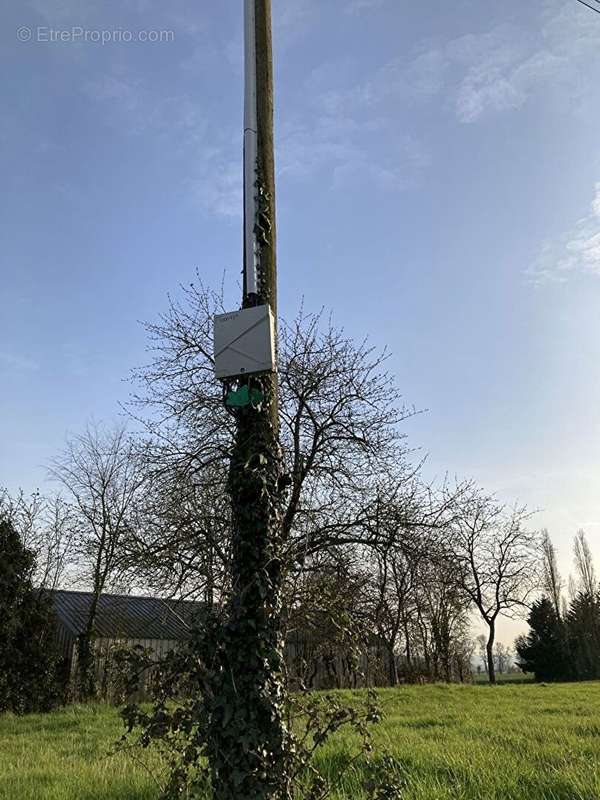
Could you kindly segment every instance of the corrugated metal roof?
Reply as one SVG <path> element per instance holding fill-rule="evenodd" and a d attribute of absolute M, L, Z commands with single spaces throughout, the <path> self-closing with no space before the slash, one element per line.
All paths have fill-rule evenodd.
<path fill-rule="evenodd" d="M 182 640 L 188 638 L 190 626 L 194 618 L 202 614 L 205 606 L 200 603 L 133 596 L 104 594 L 100 597 L 95 625 L 96 637 L 114 639 L 157 639 Z M 51 593 L 57 618 L 75 638 L 85 630 L 92 600 L 92 593 L 56 590 Z"/>

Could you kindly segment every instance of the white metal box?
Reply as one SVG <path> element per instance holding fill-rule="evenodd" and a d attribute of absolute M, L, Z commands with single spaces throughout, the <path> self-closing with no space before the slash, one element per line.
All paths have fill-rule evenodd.
<path fill-rule="evenodd" d="M 223 379 L 257 373 L 274 371 L 276 367 L 275 358 L 275 321 L 270 306 L 262 305 L 227 314 L 214 316 L 214 353 L 215 373 L 218 379 Z"/>

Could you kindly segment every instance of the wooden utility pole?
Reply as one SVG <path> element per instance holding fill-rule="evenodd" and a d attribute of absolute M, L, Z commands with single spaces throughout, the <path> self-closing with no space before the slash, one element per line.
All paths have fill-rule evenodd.
<path fill-rule="evenodd" d="M 268 303 L 277 318 L 277 284 L 275 194 L 273 68 L 271 0 L 246 0 L 246 76 L 245 141 L 245 265 L 244 304 Z M 253 286 L 249 278 L 251 265 L 252 236 L 255 244 L 258 291 L 253 297 Z"/>
<path fill-rule="evenodd" d="M 229 484 L 232 507 L 232 594 L 224 633 L 219 706 L 213 714 L 214 733 L 211 758 L 213 789 L 218 800 L 274 800 L 285 796 L 288 735 L 285 722 L 282 642 L 280 633 L 281 595 L 281 536 L 280 487 L 281 467 L 276 372 L 239 379 L 239 384 L 260 395 L 261 401 L 236 410 L 236 435 L 231 459 Z M 273 129 L 273 73 L 271 15 L 271 0 L 246 0 L 246 48 L 245 199 L 244 308 L 268 304 L 277 313 L 275 192 Z"/>

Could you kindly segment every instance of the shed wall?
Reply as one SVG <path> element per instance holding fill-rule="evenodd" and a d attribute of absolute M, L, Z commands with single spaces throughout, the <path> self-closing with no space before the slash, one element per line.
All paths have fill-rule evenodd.
<path fill-rule="evenodd" d="M 113 700 L 119 691 L 119 687 L 115 685 L 115 674 L 111 657 L 115 649 L 132 649 L 138 646 L 150 651 L 151 657 L 156 659 L 163 658 L 171 651 L 177 649 L 182 643 L 176 640 L 134 639 L 119 639 L 97 638 L 94 643 L 95 659 L 95 673 L 96 683 L 100 697 L 105 700 Z M 140 678 L 140 689 L 132 699 L 137 700 L 143 699 L 151 676 L 151 670 L 146 670 Z M 71 681 L 75 680 L 77 670 L 78 654 L 77 643 L 72 648 L 70 672 Z"/>

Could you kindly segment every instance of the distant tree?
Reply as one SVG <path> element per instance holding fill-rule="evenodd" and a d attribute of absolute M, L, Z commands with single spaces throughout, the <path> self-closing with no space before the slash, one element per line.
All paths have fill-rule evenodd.
<path fill-rule="evenodd" d="M 580 529 L 575 537 L 574 546 L 574 555 L 577 578 L 577 585 L 580 591 L 585 595 L 591 598 L 597 595 L 599 588 L 591 551 L 584 530 Z"/>
<path fill-rule="evenodd" d="M 566 617 L 565 625 L 574 676 L 578 680 L 592 680 L 600 677 L 600 586 L 597 579 L 592 554 L 584 530 L 580 529 L 575 537 L 573 550 L 574 554 L 575 574 L 571 581 L 570 589 L 571 600 Z"/>
<path fill-rule="evenodd" d="M 59 702 L 59 689 L 57 675 L 57 655 L 54 644 L 54 631 L 51 605 L 44 593 L 34 588 L 32 578 L 35 571 L 35 554 L 25 547 L 10 521 L 0 518 L 0 711 L 11 711 L 18 714 L 48 711 Z"/>
<path fill-rule="evenodd" d="M 520 658 L 519 667 L 535 673 L 537 680 L 592 680 L 600 678 L 600 590 L 590 549 L 584 530 L 579 530 L 574 541 L 575 576 L 570 577 L 570 591 L 571 601 L 567 610 L 563 611 L 562 589 L 563 584 L 557 569 L 554 549 L 546 531 L 542 543 L 545 596 L 532 607 L 529 622 L 531 630 L 528 635 L 517 640 L 517 651 Z"/>
<path fill-rule="evenodd" d="M 342 559 L 324 555 L 312 560 L 310 570 L 299 571 L 288 583 L 286 590 L 288 597 L 284 625 L 284 637 L 288 646 L 288 676 L 296 689 L 298 685 L 312 688 L 319 673 L 324 677 L 329 686 L 340 688 L 345 685 L 356 685 L 363 678 L 364 656 L 369 646 L 382 644 L 379 640 L 375 640 L 373 627 L 369 623 L 368 594 L 365 590 L 367 575 L 357 553 L 346 553 Z"/>
<path fill-rule="evenodd" d="M 454 668 L 457 678 L 462 683 L 472 681 L 473 658 L 476 650 L 476 641 L 466 632 L 462 637 L 456 639 L 453 647 L 454 653 Z"/>
<path fill-rule="evenodd" d="M 516 650 L 519 658 L 518 667 L 526 673 L 533 673 L 537 681 L 556 681 L 567 680 L 572 677 L 572 672 L 565 646 L 565 638 L 561 621 L 557 614 L 553 599 L 544 596 L 533 603 L 528 618 L 530 630 L 526 636 L 519 637 L 516 642 Z"/>
<path fill-rule="evenodd" d="M 573 665 L 574 677 L 579 680 L 595 680 L 600 678 L 600 597 L 598 593 L 592 594 L 582 591 L 572 599 L 567 616 L 568 641 Z"/>
<path fill-rule="evenodd" d="M 95 693 L 93 641 L 99 600 L 106 587 L 118 580 L 125 568 L 123 543 L 129 530 L 135 527 L 133 518 L 137 510 L 137 500 L 146 477 L 124 427 L 120 426 L 110 429 L 89 425 L 84 433 L 68 440 L 65 450 L 54 460 L 50 471 L 52 476 L 62 484 L 69 500 L 69 508 L 75 526 L 74 550 L 78 558 L 79 578 L 92 591 L 92 600 L 84 631 L 78 641 L 78 688 L 81 699 L 90 699 Z"/>
<path fill-rule="evenodd" d="M 509 671 L 512 658 L 512 654 L 509 648 L 501 642 L 497 641 L 494 647 L 494 659 L 496 671 L 500 674 L 504 674 Z"/>
<path fill-rule="evenodd" d="M 487 637 L 485 634 L 479 634 L 476 638 L 476 642 L 477 648 L 481 661 L 481 665 L 478 665 L 478 672 L 481 672 L 481 667 L 489 675 L 488 662 Z"/>
<path fill-rule="evenodd" d="M 526 509 L 517 507 L 510 509 L 497 503 L 493 497 L 487 496 L 478 491 L 474 491 L 463 502 L 461 512 L 453 528 L 450 545 L 453 549 L 456 568 L 464 592 L 478 612 L 488 631 L 486 647 L 489 683 L 495 684 L 494 647 L 498 617 L 511 617 L 521 614 L 526 610 L 529 597 L 539 584 L 539 556 L 538 537 L 527 529 L 526 524 L 530 516 Z"/>
<path fill-rule="evenodd" d="M 398 675 L 396 657 L 403 629 L 403 621 L 411 605 L 416 573 L 416 564 L 398 547 L 389 546 L 373 553 L 370 565 L 370 577 L 365 594 L 365 606 L 368 617 L 380 641 L 386 649 L 389 669 L 389 682 L 392 687 L 398 683 Z"/>
<path fill-rule="evenodd" d="M 438 539 L 434 541 L 431 536 L 428 543 L 429 557 L 422 557 L 416 562 L 415 596 L 414 605 L 421 637 L 421 642 L 428 675 L 432 680 L 439 681 L 464 680 L 466 675 L 470 674 L 469 653 L 472 649 L 468 634 L 470 623 L 470 609 L 452 561 L 446 557 Z"/>
<path fill-rule="evenodd" d="M 564 582 L 560 574 L 557 562 L 556 551 L 547 529 L 543 529 L 541 542 L 542 556 L 543 580 L 543 590 L 552 601 L 558 618 L 560 619 L 562 615 L 562 595 L 564 587 Z"/>

